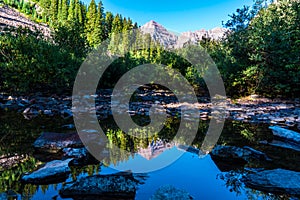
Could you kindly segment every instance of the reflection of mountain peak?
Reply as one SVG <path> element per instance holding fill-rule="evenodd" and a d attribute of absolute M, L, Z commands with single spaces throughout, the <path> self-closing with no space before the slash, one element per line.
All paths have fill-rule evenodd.
<path fill-rule="evenodd" d="M 193 32 L 191 31 L 181 33 L 179 36 L 176 35 L 170 31 L 169 31 L 164 27 L 160 24 L 152 20 L 151 20 L 141 27 L 140 30 L 144 33 L 148 33 L 151 35 L 152 39 L 161 44 L 165 47 L 168 48 L 174 48 L 182 47 L 186 42 L 196 43 L 200 41 L 204 38 L 209 38 L 213 40 L 219 40 L 224 37 L 225 34 L 228 30 L 229 29 L 217 27 L 210 30 L 201 29 Z"/>
<path fill-rule="evenodd" d="M 138 154 L 139 154 L 148 160 L 150 160 L 158 156 L 166 150 L 171 148 L 175 145 L 171 143 L 165 143 L 165 142 L 161 140 L 156 140 L 158 141 L 152 141 L 148 146 L 148 148 L 140 148 L 138 152 Z"/>
<path fill-rule="evenodd" d="M 183 151 L 198 155 L 199 157 L 203 157 L 208 153 L 204 153 L 200 150 L 193 147 L 180 144 L 177 144 L 173 142 L 165 142 L 162 140 L 155 140 L 157 141 L 152 141 L 148 146 L 147 148 L 139 148 L 138 154 L 140 154 L 140 155 L 148 160 L 150 160 L 157 157 L 166 150 L 170 149 L 174 147 L 177 147 L 177 149 Z"/>

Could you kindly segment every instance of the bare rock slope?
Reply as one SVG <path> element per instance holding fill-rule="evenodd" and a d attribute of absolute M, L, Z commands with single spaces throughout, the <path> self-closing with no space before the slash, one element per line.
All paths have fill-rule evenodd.
<path fill-rule="evenodd" d="M 5 28 L 10 27 L 16 27 L 14 28 L 20 27 L 27 28 L 33 31 L 39 30 L 46 38 L 49 38 L 50 36 L 51 30 L 50 32 L 50 28 L 43 24 L 39 24 L 30 20 L 27 18 L 25 16 L 14 9 L 6 5 L 0 7 L 0 28 L 1 32 L 5 30 Z"/>

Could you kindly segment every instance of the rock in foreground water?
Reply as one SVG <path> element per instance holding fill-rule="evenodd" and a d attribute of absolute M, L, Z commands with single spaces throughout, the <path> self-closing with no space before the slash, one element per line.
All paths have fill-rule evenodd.
<path fill-rule="evenodd" d="M 262 171 L 252 174 L 250 174 L 243 178 L 242 180 L 248 187 L 259 190 L 267 192 L 282 194 L 285 193 L 292 195 L 300 195 L 300 172 L 296 172 L 282 169 L 276 169 L 274 170 L 268 170 Z"/>
<path fill-rule="evenodd" d="M 132 173 L 128 172 L 124 172 L 120 173 L 107 175 L 96 175 L 85 177 L 73 183 L 65 185 L 60 192 L 62 197 L 70 197 L 74 199 L 134 199 L 135 197 L 137 187 L 141 182 L 134 177 Z"/>
<path fill-rule="evenodd" d="M 68 159 L 63 161 L 59 160 L 56 160 L 49 162 L 43 167 L 27 175 L 24 175 L 21 180 L 26 183 L 39 184 L 43 184 L 58 183 L 66 180 L 71 171 L 68 165 L 69 163 L 72 159 Z"/>

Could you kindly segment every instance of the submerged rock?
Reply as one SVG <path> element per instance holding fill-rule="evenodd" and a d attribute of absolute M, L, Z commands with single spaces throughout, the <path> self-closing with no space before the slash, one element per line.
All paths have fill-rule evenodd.
<path fill-rule="evenodd" d="M 5 193 L 0 193 L 0 200 L 7 200 L 8 199 L 8 195 Z"/>
<path fill-rule="evenodd" d="M 282 194 L 285 193 L 292 195 L 300 195 L 300 172 L 291 171 L 282 169 L 277 169 L 273 170 L 270 170 L 260 171 L 256 173 L 245 176 L 242 180 L 248 187 L 259 190 L 267 192 Z"/>
<path fill-rule="evenodd" d="M 261 152 L 250 147 L 245 146 L 245 147 L 226 146 L 217 145 L 212 151 L 211 153 L 211 157 L 219 169 L 223 172 L 244 168 L 244 166 L 248 163 L 252 164 L 255 163 L 267 163 L 271 161 L 272 161 L 265 153 Z"/>
<path fill-rule="evenodd" d="M 69 175 L 71 171 L 69 167 L 69 162 L 73 159 L 68 159 L 63 161 L 59 160 L 56 160 L 49 162 L 43 167 L 27 175 L 24 175 L 21 179 L 22 181 L 26 183 L 39 184 L 43 184 L 58 183 L 66 180 Z"/>
<path fill-rule="evenodd" d="M 284 140 L 284 141 L 300 145 L 300 133 L 290 130 L 277 126 L 271 126 L 268 128 L 272 129 L 273 135 L 280 139 L 280 140 Z"/>
<path fill-rule="evenodd" d="M 151 200 L 172 200 L 176 199 L 181 200 L 189 200 L 194 199 L 189 193 L 184 190 L 178 189 L 173 186 L 169 185 L 167 185 L 160 187 L 152 196 L 150 199 Z"/>
<path fill-rule="evenodd" d="M 218 145 L 212 150 L 211 155 L 222 159 L 229 160 L 243 160 L 248 162 L 248 161 L 252 159 L 269 160 L 269 159 L 264 153 L 254 149 L 246 146 L 242 148 L 233 146 L 224 146 Z"/>
<path fill-rule="evenodd" d="M 56 153 L 64 148 L 72 147 L 77 148 L 83 147 L 83 145 L 77 133 L 61 133 L 47 132 L 43 132 L 41 136 L 35 141 L 33 146 L 38 150 L 43 152 Z"/>
<path fill-rule="evenodd" d="M 60 192 L 60 193 L 63 198 L 68 197 L 75 199 L 134 199 L 136 192 L 137 187 L 141 182 L 135 178 L 133 174 L 129 172 L 121 172 L 121 173 L 106 175 L 95 175 L 82 178 L 73 183 L 65 185 Z"/>

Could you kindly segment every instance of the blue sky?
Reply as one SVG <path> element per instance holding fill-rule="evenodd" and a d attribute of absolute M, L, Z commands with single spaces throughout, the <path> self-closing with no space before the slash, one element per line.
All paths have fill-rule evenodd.
<path fill-rule="evenodd" d="M 253 0 L 177 0 L 102 0 L 105 10 L 115 13 L 119 13 L 124 16 L 129 17 L 140 25 L 142 25 L 151 20 L 156 21 L 168 29 L 177 32 L 192 31 L 202 29 L 211 29 L 215 27 L 222 27 L 222 21 L 226 21 L 229 19 L 228 15 L 233 13 L 238 8 L 240 8 L 244 5 L 253 5 Z M 85 3 L 89 3 L 91 0 L 84 0 Z"/>

